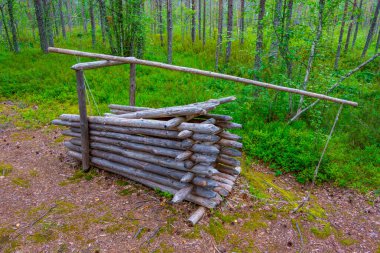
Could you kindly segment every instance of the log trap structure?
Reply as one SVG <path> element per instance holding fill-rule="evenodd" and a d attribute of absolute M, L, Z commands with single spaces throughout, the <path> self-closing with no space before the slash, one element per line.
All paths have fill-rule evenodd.
<path fill-rule="evenodd" d="M 228 129 L 241 128 L 240 124 L 232 122 L 232 116 L 215 114 L 209 112 L 221 105 L 236 100 L 233 96 L 185 105 L 162 108 L 135 107 L 136 73 L 136 64 L 144 65 L 223 79 L 302 95 L 357 107 L 357 103 L 320 94 L 275 85 L 218 73 L 183 67 L 137 59 L 133 57 L 122 57 L 55 48 L 49 48 L 49 52 L 68 54 L 78 56 L 105 59 L 100 61 L 81 63 L 76 64 L 71 68 L 76 71 L 79 115 L 67 114 L 62 114 L 59 119 L 53 120 L 52 124 L 70 127 L 62 134 L 73 137 L 64 143 L 70 157 L 82 161 L 83 170 L 88 171 L 91 165 L 120 175 L 154 189 L 158 189 L 173 194 L 172 204 L 186 200 L 201 206 L 187 219 L 194 225 L 201 219 L 207 208 L 215 208 L 232 190 L 240 171 L 240 161 L 236 158 L 242 156 L 240 137 L 229 132 Z M 123 105 L 113 104 L 109 105 L 110 113 L 106 113 L 102 116 L 88 116 L 86 105 L 86 90 L 84 76 L 84 70 L 117 65 L 130 63 L 130 105 Z"/>

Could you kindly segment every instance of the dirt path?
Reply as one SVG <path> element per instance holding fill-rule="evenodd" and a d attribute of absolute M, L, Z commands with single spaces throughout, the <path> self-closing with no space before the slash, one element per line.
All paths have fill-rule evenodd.
<path fill-rule="evenodd" d="M 209 214 L 195 228 L 187 226 L 186 219 L 196 206 L 189 203 L 182 203 L 175 206 L 168 204 L 168 199 L 149 189 L 115 175 L 95 170 L 88 174 L 80 173 L 77 164 L 66 156 L 62 143 L 63 139 L 58 128 L 48 126 L 38 130 L 27 130 L 19 131 L 10 129 L 0 130 L 0 172 L 6 175 L 0 177 L 0 251 L 10 252 L 19 250 L 25 252 L 224 252 L 379 252 L 380 230 L 380 215 L 379 200 L 358 194 L 350 190 L 335 188 L 328 185 L 320 186 L 314 193 L 311 204 L 295 215 L 289 212 L 302 197 L 304 190 L 302 185 L 297 184 L 291 176 L 274 177 L 269 170 L 261 166 L 244 166 L 245 176 L 240 178 L 238 185 L 233 194 L 221 207 Z"/>

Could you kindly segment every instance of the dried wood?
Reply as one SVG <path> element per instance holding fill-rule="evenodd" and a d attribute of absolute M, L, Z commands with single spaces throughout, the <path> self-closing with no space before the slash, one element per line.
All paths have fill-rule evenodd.
<path fill-rule="evenodd" d="M 177 156 L 175 158 L 176 161 L 183 161 L 188 159 L 192 156 L 193 152 L 189 151 L 186 151 L 182 152 Z"/>
<path fill-rule="evenodd" d="M 188 173 L 185 173 L 183 177 L 180 180 L 180 182 L 186 183 L 190 182 L 194 179 L 195 175 L 195 174 L 191 172 L 186 172 Z M 204 186 L 200 184 L 198 184 L 201 186 Z"/>
<path fill-rule="evenodd" d="M 223 154 L 220 154 L 217 159 L 218 162 L 226 165 L 236 167 L 240 166 L 240 161 L 237 160 L 233 158 Z"/>
<path fill-rule="evenodd" d="M 176 192 L 176 193 L 172 199 L 171 202 L 174 203 L 182 202 L 186 197 L 186 196 L 190 194 L 190 193 L 193 189 L 193 185 L 189 185 L 189 186 L 183 188 Z"/>
<path fill-rule="evenodd" d="M 196 153 L 191 156 L 191 160 L 195 162 L 196 163 L 212 163 L 216 161 L 217 157 L 215 154 L 214 156 Z"/>
<path fill-rule="evenodd" d="M 199 207 L 188 219 L 189 223 L 194 226 L 195 225 L 196 225 L 203 216 L 205 214 L 206 210 L 204 207 Z"/>
<path fill-rule="evenodd" d="M 217 144 L 222 145 L 220 146 L 231 147 L 238 149 L 241 149 L 243 146 L 243 144 L 239 142 L 232 140 L 225 139 L 221 139 Z"/>
<path fill-rule="evenodd" d="M 233 129 L 242 128 L 242 125 L 237 123 L 231 122 L 230 122 L 219 121 L 214 124 L 224 129 Z"/>
<path fill-rule="evenodd" d="M 275 85 L 258 81 L 234 76 L 207 71 L 197 69 L 178 66 L 151 61 L 145 60 L 137 59 L 133 57 L 124 57 L 93 53 L 79 51 L 59 48 L 49 47 L 48 50 L 50 52 L 80 56 L 85 57 L 96 58 L 105 60 L 122 62 L 132 64 L 130 63 L 155 67 L 200 75 L 227 80 L 243 83 L 276 90 L 302 95 L 313 97 L 342 104 L 346 104 L 357 107 L 358 103 L 341 99 L 335 98 L 320 94 L 287 87 Z M 80 63 L 71 67 L 74 69 L 82 69 L 82 65 Z"/>
<path fill-rule="evenodd" d="M 226 147 L 222 147 L 220 150 L 220 153 L 223 154 L 233 157 L 241 157 L 243 153 L 238 150 L 231 148 Z"/>
<path fill-rule="evenodd" d="M 189 130 L 181 130 L 183 131 L 179 132 L 177 136 L 178 136 L 178 138 L 182 139 L 191 137 L 193 134 L 193 132 Z"/>
<path fill-rule="evenodd" d="M 220 133 L 219 132 L 218 136 L 225 139 L 234 140 L 236 141 L 241 139 L 241 137 L 235 134 L 230 133 L 226 131 L 224 131 Z"/>

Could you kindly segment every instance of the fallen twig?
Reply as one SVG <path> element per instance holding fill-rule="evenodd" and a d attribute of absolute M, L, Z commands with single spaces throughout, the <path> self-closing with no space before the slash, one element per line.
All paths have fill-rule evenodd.
<path fill-rule="evenodd" d="M 303 247 L 304 243 L 302 234 L 299 227 L 298 222 L 296 222 L 296 226 L 300 237 L 301 243 L 300 253 L 304 252 L 303 251 Z"/>

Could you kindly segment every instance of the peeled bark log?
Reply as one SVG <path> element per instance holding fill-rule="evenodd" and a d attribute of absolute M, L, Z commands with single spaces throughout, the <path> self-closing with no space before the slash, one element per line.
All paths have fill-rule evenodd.
<path fill-rule="evenodd" d="M 241 171 L 241 168 L 239 167 L 229 167 L 225 165 L 221 164 L 217 164 L 216 167 L 217 170 L 223 173 L 225 173 L 231 175 L 239 175 Z"/>
<path fill-rule="evenodd" d="M 182 152 L 177 156 L 175 158 L 176 161 L 183 161 L 188 159 L 192 156 L 193 152 L 189 151 L 186 151 Z"/>
<path fill-rule="evenodd" d="M 191 182 L 194 178 L 195 175 L 193 174 L 195 173 L 189 172 L 185 174 L 180 180 L 180 182 L 187 183 L 187 182 Z M 202 186 L 204 185 L 199 185 Z"/>
<path fill-rule="evenodd" d="M 229 129 L 242 128 L 242 125 L 237 123 L 231 122 L 218 122 L 214 125 L 216 125 L 220 127 L 225 129 Z"/>
<path fill-rule="evenodd" d="M 224 131 L 220 133 L 219 132 L 218 136 L 225 139 L 234 140 L 240 140 L 241 138 L 241 137 L 235 134 L 230 133 L 226 131 Z"/>
<path fill-rule="evenodd" d="M 198 223 L 201 218 L 202 218 L 205 213 L 206 209 L 203 207 L 199 207 L 188 219 L 189 223 L 194 226 L 194 225 Z"/>
<path fill-rule="evenodd" d="M 206 134 L 195 133 L 190 137 L 194 140 L 204 142 L 210 142 L 214 143 L 219 141 L 220 139 L 220 137 L 216 135 Z"/>
<path fill-rule="evenodd" d="M 193 189 L 193 185 L 189 185 L 189 186 L 183 188 L 176 192 L 176 193 L 171 201 L 173 203 L 178 203 L 183 201 L 190 193 Z"/>
<path fill-rule="evenodd" d="M 226 139 L 222 139 L 216 144 L 222 145 L 220 146 L 232 147 L 237 149 L 241 149 L 243 146 L 243 144 L 239 142 L 231 140 Z"/>
<path fill-rule="evenodd" d="M 220 154 L 222 155 L 218 156 L 217 161 L 223 164 L 231 166 L 236 167 L 240 166 L 240 161 L 237 160 L 226 155 Z"/>
<path fill-rule="evenodd" d="M 239 151 L 238 150 L 226 147 L 222 147 L 224 148 L 221 148 L 220 152 L 222 153 L 220 154 L 223 154 L 234 157 L 241 157 L 242 155 L 243 154 Z"/>

